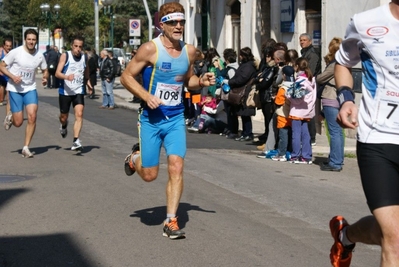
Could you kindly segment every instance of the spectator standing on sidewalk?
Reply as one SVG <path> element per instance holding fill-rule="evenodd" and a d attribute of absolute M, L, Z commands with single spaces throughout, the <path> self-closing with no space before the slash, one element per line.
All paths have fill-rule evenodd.
<path fill-rule="evenodd" d="M 269 126 L 274 114 L 274 105 L 273 84 L 276 78 L 279 68 L 273 59 L 274 47 L 265 47 L 262 53 L 264 57 L 261 62 L 262 62 L 260 71 L 256 78 L 256 87 L 259 93 L 261 104 L 261 110 L 264 117 L 264 126 L 265 128 L 264 133 L 258 136 L 258 145 L 262 145 L 266 143 L 269 132 Z"/>
<path fill-rule="evenodd" d="M 319 168 L 323 171 L 341 171 L 344 163 L 344 143 L 345 139 L 342 127 L 338 123 L 336 119 L 339 111 L 339 104 L 337 98 L 334 75 L 334 70 L 336 63 L 335 58 L 335 54 L 338 50 L 343 39 L 336 37 L 329 42 L 329 51 L 324 58 L 326 65 L 326 69 L 315 78 L 319 86 L 319 91 L 323 108 L 322 110 L 326 121 L 326 132 L 328 133 L 329 139 L 330 149 L 328 162 L 322 162 Z"/>
<path fill-rule="evenodd" d="M 221 96 L 221 100 L 223 101 L 224 109 L 226 114 L 227 120 L 227 128 L 222 133 L 229 139 L 234 139 L 238 137 L 238 118 L 235 111 L 233 109 L 234 106 L 227 101 L 228 96 L 222 89 Z M 223 56 L 226 63 L 226 67 L 222 72 L 221 70 L 221 75 L 223 78 L 228 80 L 234 77 L 235 73 L 239 66 L 237 59 L 237 52 L 230 48 L 226 48 L 223 52 Z"/>
<path fill-rule="evenodd" d="M 306 58 L 308 60 L 310 69 L 314 78 L 315 77 L 321 72 L 321 59 L 319 53 L 312 44 L 312 40 L 311 36 L 307 33 L 304 33 L 300 35 L 299 40 L 301 48 L 302 48 L 300 52 L 302 57 Z M 309 131 L 311 139 L 311 145 L 316 145 L 316 124 L 314 116 L 309 122 Z"/>
<path fill-rule="evenodd" d="M 292 89 L 287 90 L 286 95 L 290 102 L 290 110 L 289 117 L 292 121 L 292 144 L 291 163 L 312 164 L 312 149 L 310 141 L 310 136 L 308 128 L 308 123 L 311 118 L 315 116 L 315 107 L 316 95 L 317 93 L 315 79 L 310 70 L 308 61 L 304 58 L 300 58 L 296 60 L 295 69 L 297 72 L 297 76 Z"/>
<path fill-rule="evenodd" d="M 47 51 L 44 53 L 48 68 L 49 75 L 47 83 L 47 88 L 51 89 L 56 88 L 57 88 L 57 81 L 55 75 L 59 59 L 59 57 L 58 53 L 54 50 L 53 46 L 47 45 Z"/>
<path fill-rule="evenodd" d="M 277 127 L 279 135 L 278 144 L 277 155 L 270 158 L 273 159 L 271 160 L 284 162 L 287 161 L 287 151 L 291 154 L 292 148 L 292 121 L 289 117 L 290 109 L 290 101 L 285 95 L 288 88 L 291 87 L 294 82 L 295 78 L 294 73 L 296 72 L 292 66 L 284 66 L 282 70 L 283 76 L 283 82 L 280 86 L 275 99 L 277 120 Z"/>
<path fill-rule="evenodd" d="M 253 54 L 249 47 L 245 47 L 240 49 L 239 56 L 240 60 L 240 64 L 233 77 L 228 81 L 228 85 L 232 88 L 237 88 L 245 85 L 251 79 L 256 75 L 256 68 Z M 235 138 L 236 141 L 252 141 L 253 137 L 252 116 L 255 116 L 256 112 L 256 108 L 246 106 L 245 101 L 243 101 L 244 103 L 237 105 L 232 105 L 232 111 L 233 115 L 241 117 L 242 123 L 242 131 L 240 137 Z M 248 95 L 249 91 L 245 94 L 245 100 Z"/>
<path fill-rule="evenodd" d="M 25 44 L 15 49 L 10 51 L 0 64 L 0 71 L 4 74 L 9 77 L 7 88 L 9 92 L 9 99 L 11 110 L 6 116 L 4 123 L 5 129 L 8 130 L 11 126 L 20 127 L 24 120 L 24 106 L 27 114 L 27 122 L 24 145 L 22 149 L 22 156 L 28 158 L 33 157 L 34 153 L 29 150 L 29 146 L 35 132 L 38 106 L 38 98 L 36 82 L 36 71 L 38 67 L 43 71 L 42 84 L 46 85 L 48 76 L 47 65 L 43 54 L 38 52 L 36 46 L 38 39 L 38 32 L 33 29 L 29 29 L 24 32 Z"/>
<path fill-rule="evenodd" d="M 334 216 L 330 222 L 330 229 L 334 242 L 330 252 L 330 259 L 333 267 L 350 267 L 352 252 L 356 243 L 381 246 L 380 267 L 394 267 L 399 266 L 399 236 L 398 232 L 399 216 L 399 120 L 397 105 L 399 93 L 397 63 L 399 61 L 397 28 L 399 24 L 399 0 L 393 0 L 389 3 L 366 11 L 353 16 L 346 30 L 345 38 L 336 54 L 335 79 L 340 107 L 338 119 L 345 128 L 357 129 L 357 157 L 362 185 L 371 215 L 362 218 L 350 226 L 343 216 Z M 351 69 L 361 61 L 363 76 L 373 79 L 364 79 L 362 85 L 362 95 L 359 107 L 354 103 L 353 80 Z"/>
<path fill-rule="evenodd" d="M 103 109 L 108 109 L 113 110 L 114 108 L 114 100 L 113 89 L 115 78 L 115 65 L 112 60 L 109 56 L 109 52 L 105 49 L 101 51 L 100 56 L 102 60 L 101 63 L 100 71 L 101 85 L 103 97 L 102 105 L 98 108 Z"/>
<path fill-rule="evenodd" d="M 87 47 L 86 52 L 88 58 L 89 76 L 90 82 L 92 87 L 92 91 L 90 95 L 89 96 L 90 99 L 94 99 L 95 95 L 95 85 L 97 85 L 97 76 L 98 62 L 95 56 L 93 50 L 92 52 L 90 48 L 88 48 Z"/>

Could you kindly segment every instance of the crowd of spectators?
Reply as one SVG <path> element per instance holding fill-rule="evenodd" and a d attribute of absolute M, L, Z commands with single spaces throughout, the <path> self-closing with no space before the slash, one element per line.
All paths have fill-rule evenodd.
<path fill-rule="evenodd" d="M 325 121 L 325 128 L 329 139 L 331 152 L 328 161 L 321 164 L 320 168 L 324 171 L 342 171 L 343 159 L 343 129 L 334 121 L 338 110 L 333 72 L 335 62 L 334 57 L 340 43 L 341 38 L 334 38 L 329 45 L 329 50 L 324 59 L 327 67 L 325 71 L 321 71 L 321 57 L 319 49 L 313 46 L 311 37 L 305 33 L 299 36 L 301 50 L 289 49 L 285 43 L 269 39 L 262 46 L 260 59 L 255 58 L 250 47 L 241 48 L 238 52 L 228 47 L 223 52 L 221 57 L 214 47 L 206 51 L 197 50 L 197 58 L 195 63 L 194 72 L 198 76 L 210 71 L 214 73 L 218 81 L 215 86 L 203 88 L 195 92 L 186 92 L 185 97 L 186 113 L 186 124 L 190 133 L 220 134 L 231 140 L 257 143 L 257 148 L 262 151 L 257 157 L 300 164 L 312 164 L 312 146 L 316 145 L 316 120 Z M 256 137 L 252 129 L 252 118 L 257 112 L 261 112 L 264 119 L 264 131 Z M 239 104 L 231 102 L 228 97 L 229 91 L 239 88 L 245 88 L 243 99 Z M 247 106 L 246 101 L 251 88 L 256 88 L 260 103 L 259 107 Z M 241 119 L 241 129 L 239 129 L 239 119 Z"/>

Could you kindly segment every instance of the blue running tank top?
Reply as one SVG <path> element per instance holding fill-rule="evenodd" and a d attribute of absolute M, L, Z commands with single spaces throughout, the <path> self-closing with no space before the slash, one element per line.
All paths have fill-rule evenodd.
<path fill-rule="evenodd" d="M 66 80 L 61 79 L 60 81 L 59 94 L 67 96 L 75 95 L 80 94 L 85 94 L 84 76 L 86 65 L 86 56 L 82 53 L 79 58 L 75 56 L 68 50 L 66 55 L 67 57 L 66 62 L 61 72 L 66 75 L 74 74 L 74 78 L 72 81 Z"/>
<path fill-rule="evenodd" d="M 0 75 L 0 80 L 6 83 L 7 81 L 8 83 L 9 77 L 3 74 Z M 0 63 L 6 55 L 4 52 L 3 48 L 2 51 L 2 52 L 0 56 Z"/>
<path fill-rule="evenodd" d="M 143 87 L 148 90 L 151 94 L 160 98 L 164 104 L 153 110 L 144 105 L 142 114 L 145 116 L 151 115 L 152 116 L 167 117 L 176 115 L 184 112 L 183 96 L 184 80 L 189 69 L 190 64 L 186 45 L 182 40 L 180 43 L 182 50 L 178 57 L 172 57 L 165 49 L 160 39 L 161 35 L 151 41 L 156 45 L 156 60 L 154 65 L 146 68 L 142 71 L 143 83 Z"/>

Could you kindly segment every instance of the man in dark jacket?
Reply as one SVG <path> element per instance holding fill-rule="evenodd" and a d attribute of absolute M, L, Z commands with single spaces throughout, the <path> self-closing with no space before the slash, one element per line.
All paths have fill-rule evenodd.
<path fill-rule="evenodd" d="M 47 63 L 49 75 L 48 78 L 47 85 L 49 89 L 56 88 L 57 88 L 57 80 L 55 76 L 55 74 L 57 67 L 59 59 L 59 54 L 55 51 L 53 47 L 49 45 L 46 46 L 47 50 L 44 54 Z"/>
<path fill-rule="evenodd" d="M 321 59 L 319 54 L 313 46 L 312 43 L 312 39 L 309 34 L 305 33 L 302 33 L 299 38 L 301 48 L 301 56 L 305 58 L 309 61 L 309 66 L 312 72 L 313 76 L 317 76 L 321 71 Z M 309 132 L 311 137 L 311 143 L 312 145 L 316 145 L 316 129 L 315 118 L 312 118 L 308 124 L 309 128 Z"/>
<path fill-rule="evenodd" d="M 321 71 L 321 60 L 320 56 L 318 52 L 312 44 L 312 39 L 309 34 L 305 33 L 304 33 L 300 35 L 299 40 L 301 48 L 302 48 L 300 52 L 302 57 L 306 58 L 309 62 L 309 66 L 312 72 L 313 76 L 317 76 Z"/>
<path fill-rule="evenodd" d="M 117 57 L 114 57 L 113 51 L 109 50 L 108 51 L 108 57 L 110 58 L 114 65 L 114 76 L 120 76 L 121 74 L 121 66 Z"/>
<path fill-rule="evenodd" d="M 102 92 L 103 94 L 103 98 L 102 105 L 99 107 L 102 109 L 107 109 L 112 110 L 115 108 L 114 105 L 114 101 L 113 88 L 115 77 L 114 63 L 112 61 L 109 57 L 108 52 L 107 50 L 102 50 L 100 54 L 101 60 L 100 72 Z"/>

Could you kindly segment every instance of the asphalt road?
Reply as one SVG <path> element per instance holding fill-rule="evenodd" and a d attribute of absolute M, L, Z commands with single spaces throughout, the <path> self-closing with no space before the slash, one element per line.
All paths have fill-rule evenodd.
<path fill-rule="evenodd" d="M 255 158 L 257 152 L 252 144 L 231 141 L 217 135 L 188 135 L 188 152 L 185 161 L 185 188 L 178 213 L 180 227 L 186 231 L 187 239 L 173 241 L 162 237 L 162 224 L 165 214 L 166 157 L 162 152 L 159 178 L 151 183 L 145 183 L 136 175 L 128 177 L 123 172 L 123 159 L 137 140 L 136 113 L 127 109 L 103 110 L 98 109 L 100 99 L 86 100 L 85 117 L 81 138 L 85 150 L 81 154 L 70 151 L 72 143 L 72 123 L 67 138 L 62 139 L 59 133 L 57 91 L 39 88 L 39 108 L 37 128 L 30 148 L 36 153 L 33 159 L 23 159 L 20 154 L 23 144 L 25 124 L 19 129 L 13 127 L 8 131 L 0 129 L 1 150 L 0 193 L 0 266 L 80 266 L 84 267 L 105 266 L 329 266 L 329 251 L 332 241 L 328 227 L 329 218 L 337 214 L 343 214 L 351 222 L 369 213 L 361 187 L 356 159 L 346 159 L 344 170 L 340 173 L 320 172 L 317 165 L 298 165 Z M 358 244 L 351 266 L 379 266 L 379 248 Z M 0 118 L 4 118 L 6 110 L 0 109 Z M 316 163 L 326 159 L 321 156 L 317 156 Z"/>

